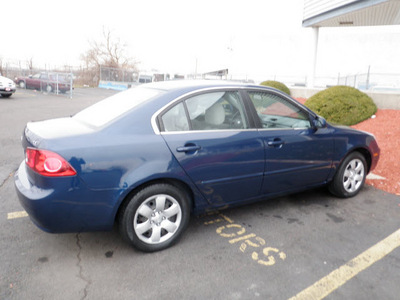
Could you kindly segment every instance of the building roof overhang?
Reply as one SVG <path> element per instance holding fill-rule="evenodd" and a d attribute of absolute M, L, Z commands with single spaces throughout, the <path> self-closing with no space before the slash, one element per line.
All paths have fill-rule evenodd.
<path fill-rule="evenodd" d="M 337 0 L 333 1 L 311 0 L 305 0 L 303 27 L 331 27 L 354 26 L 368 26 L 391 25 L 396 25 L 400 24 L 400 0 Z"/>

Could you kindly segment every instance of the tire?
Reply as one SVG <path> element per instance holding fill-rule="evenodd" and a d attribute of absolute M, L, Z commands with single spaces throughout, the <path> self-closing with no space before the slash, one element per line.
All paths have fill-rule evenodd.
<path fill-rule="evenodd" d="M 11 97 L 12 94 L 2 94 L 0 95 L 4 98 L 8 98 Z"/>
<path fill-rule="evenodd" d="M 46 87 L 46 91 L 47 93 L 51 93 L 53 89 L 51 85 L 47 85 Z"/>
<path fill-rule="evenodd" d="M 180 237 L 188 225 L 190 216 L 190 199 L 186 193 L 169 184 L 154 184 L 143 189 L 136 193 L 122 208 L 119 215 L 119 229 L 121 234 L 124 239 L 138 249 L 145 252 L 152 252 L 162 250 L 167 248 L 174 244 Z"/>
<path fill-rule="evenodd" d="M 27 88 L 26 87 L 26 83 L 24 81 L 20 81 L 19 83 L 19 87 L 23 89 Z"/>
<path fill-rule="evenodd" d="M 366 178 L 367 172 L 367 164 L 365 158 L 361 153 L 357 152 L 352 152 L 346 157 L 339 167 L 334 177 L 333 181 L 329 184 L 329 189 L 331 193 L 341 198 L 347 198 L 355 196 L 362 188 L 364 184 Z"/>

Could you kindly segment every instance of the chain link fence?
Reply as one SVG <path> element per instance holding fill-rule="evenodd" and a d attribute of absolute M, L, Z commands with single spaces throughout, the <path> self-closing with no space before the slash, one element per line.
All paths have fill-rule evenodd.
<path fill-rule="evenodd" d="M 100 74 L 99 87 L 102 88 L 112 89 L 119 90 L 124 90 L 138 84 L 137 81 L 137 73 L 135 70 L 131 69 L 116 68 L 106 67 L 100 66 Z"/>
<path fill-rule="evenodd" d="M 400 74 L 376 73 L 372 73 L 370 74 L 366 73 L 364 74 L 358 74 L 340 77 L 339 77 L 338 81 L 338 85 L 345 85 L 354 87 L 358 89 L 366 91 L 378 92 L 391 92 L 400 93 Z"/>
<path fill-rule="evenodd" d="M 7 67 L 2 69 L 2 76 L 6 77 L 14 81 L 19 88 L 24 89 L 31 89 L 39 91 L 46 93 L 52 93 L 60 95 L 64 95 L 68 96 L 72 99 L 73 91 L 73 85 L 74 77 L 73 73 L 62 72 L 52 71 L 44 71 L 33 69 L 11 68 Z"/>
<path fill-rule="evenodd" d="M 340 74 L 337 76 L 319 76 L 314 78 L 314 87 L 319 88 L 325 88 L 338 85 L 344 85 L 353 87 L 363 91 L 376 92 L 383 92 L 400 93 L 400 74 L 380 73 L 360 73 L 351 75 L 341 76 Z M 283 83 L 290 87 L 307 87 L 309 78 L 306 76 L 296 76 L 275 75 L 271 76 L 267 76 L 268 80 L 275 80 Z"/>
<path fill-rule="evenodd" d="M 124 90 L 140 84 L 154 82 L 171 80 L 184 79 L 184 77 L 177 74 L 173 75 L 166 73 L 156 71 L 146 72 L 139 72 L 135 69 L 114 68 L 101 66 L 100 69 L 100 74 L 99 87 L 103 88 L 119 90 Z"/>

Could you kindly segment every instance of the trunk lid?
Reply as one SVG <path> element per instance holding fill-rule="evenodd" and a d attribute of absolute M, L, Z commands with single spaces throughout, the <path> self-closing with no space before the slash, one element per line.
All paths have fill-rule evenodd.
<path fill-rule="evenodd" d="M 34 122 L 30 122 L 26 125 L 22 141 L 23 146 L 24 150 L 28 147 L 40 148 L 47 149 L 47 141 L 76 136 L 88 134 L 94 132 L 94 129 L 79 121 L 73 118 L 69 117 L 70 118 L 61 118 L 48 120 L 44 121 Z"/>

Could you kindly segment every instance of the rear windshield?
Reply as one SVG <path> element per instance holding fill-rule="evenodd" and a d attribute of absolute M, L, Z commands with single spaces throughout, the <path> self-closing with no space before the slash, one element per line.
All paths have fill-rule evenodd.
<path fill-rule="evenodd" d="M 135 87 L 127 91 L 121 92 L 103 100 L 89 107 L 74 115 L 75 119 L 96 127 L 100 127 L 115 119 L 144 102 L 154 97 L 163 91 L 139 87 Z"/>

